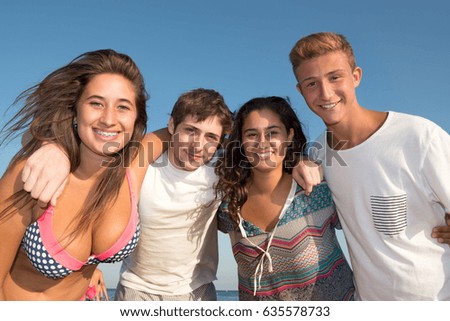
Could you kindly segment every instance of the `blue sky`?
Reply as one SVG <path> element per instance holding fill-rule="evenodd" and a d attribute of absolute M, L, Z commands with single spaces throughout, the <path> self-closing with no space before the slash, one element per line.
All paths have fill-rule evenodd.
<path fill-rule="evenodd" d="M 166 126 L 171 108 L 179 95 L 188 90 L 199 87 L 212 88 L 222 93 L 231 110 L 235 110 L 246 101 L 257 96 L 279 95 L 290 98 L 303 124 L 308 137 L 313 140 L 325 128 L 320 120 L 310 112 L 296 89 L 287 54 L 301 36 L 320 31 L 333 31 L 345 34 L 353 46 L 358 64 L 363 70 L 362 82 L 357 91 L 360 104 L 369 109 L 399 111 L 423 116 L 435 122 L 450 133 L 450 98 L 450 20 L 450 3 L 444 0 L 431 0 L 412 3 L 380 0 L 367 2 L 363 1 L 239 0 L 215 1 L 207 0 L 191 1 L 121 0 L 43 0 L 39 1 L 3 0 L 0 6 L 0 126 L 13 114 L 5 112 L 20 92 L 42 80 L 46 75 L 85 51 L 108 48 L 129 54 L 138 64 L 146 80 L 146 85 L 151 97 L 148 106 L 149 120 L 147 129 L 152 130 Z M 235 263 L 227 236 L 220 235 L 220 261 L 217 289 L 236 289 Z M 18 148 L 17 141 L 0 147 L 0 174 L 4 171 L 11 157 Z M 115 287 L 119 272 L 119 265 L 103 266 L 109 287 Z"/>

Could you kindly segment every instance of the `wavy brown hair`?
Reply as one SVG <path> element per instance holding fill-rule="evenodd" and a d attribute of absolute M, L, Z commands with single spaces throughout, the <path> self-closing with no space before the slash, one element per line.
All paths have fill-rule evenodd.
<path fill-rule="evenodd" d="M 179 96 L 175 104 L 171 113 L 171 117 L 173 118 L 174 128 L 175 128 L 189 115 L 195 118 L 199 123 L 210 117 L 217 116 L 222 127 L 222 132 L 223 134 L 221 138 L 223 139 L 224 135 L 228 134 L 231 128 L 232 122 L 232 114 L 225 102 L 223 96 L 215 90 L 202 88 L 199 88 L 186 92 Z"/>
<path fill-rule="evenodd" d="M 125 177 L 127 167 L 138 152 L 140 144 L 146 129 L 147 118 L 146 107 L 146 102 L 148 98 L 143 78 L 136 64 L 129 56 L 110 49 L 105 49 L 85 53 L 79 56 L 66 65 L 49 74 L 46 78 L 36 85 L 24 91 L 17 97 L 12 106 L 23 105 L 13 118 L 6 125 L 2 130 L 2 143 L 28 131 L 31 137 L 23 145 L 21 149 L 13 158 L 8 169 L 16 165 L 27 158 L 40 148 L 43 142 L 50 142 L 58 144 L 69 158 L 71 173 L 80 165 L 80 140 L 76 132 L 73 128 L 73 120 L 76 115 L 76 105 L 86 86 L 92 78 L 98 75 L 107 73 L 120 75 L 127 79 L 133 84 L 136 95 L 137 119 L 130 140 L 120 152 L 110 156 L 110 161 L 103 164 L 107 169 L 99 176 L 96 189 L 86 201 L 80 213 L 72 236 L 87 229 L 95 220 L 99 219 L 104 212 L 116 199 Z M 8 199 L 11 203 L 0 215 L 3 219 L 7 214 L 15 211 L 18 203 L 27 204 L 34 201 L 26 191 L 19 191 Z"/>
<path fill-rule="evenodd" d="M 250 163 L 247 159 L 244 152 L 242 142 L 242 129 L 244 122 L 249 114 L 253 111 L 258 110 L 268 110 L 278 115 L 288 133 L 291 129 L 295 130 L 292 144 L 288 145 L 286 151 L 286 155 L 283 161 L 283 170 L 288 173 L 292 173 L 292 168 L 297 165 L 301 155 L 303 156 L 307 141 L 302 129 L 301 124 L 295 112 L 290 105 L 289 100 L 275 96 L 252 99 L 244 104 L 237 112 L 235 116 L 232 130 L 222 156 L 218 161 L 215 173 L 219 176 L 219 180 L 215 187 L 216 197 L 229 204 L 226 210 L 237 227 L 239 220 L 237 213 L 240 207 L 246 202 L 248 193 L 247 185 L 251 178 L 252 170 Z"/>

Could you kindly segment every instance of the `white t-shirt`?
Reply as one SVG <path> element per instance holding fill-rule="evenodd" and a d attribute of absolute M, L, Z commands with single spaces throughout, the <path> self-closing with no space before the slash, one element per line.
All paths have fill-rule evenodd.
<path fill-rule="evenodd" d="M 423 118 L 389 111 L 388 118 L 380 129 L 364 142 L 350 149 L 338 151 L 330 149 L 326 143 L 325 132 L 319 139 L 316 146 L 317 158 L 323 162 L 324 174 L 332 192 L 349 249 L 358 295 L 363 300 L 450 300 L 450 247 L 439 243 L 431 237 L 432 227 L 445 225 L 444 215 L 445 208 L 450 209 L 450 136 L 434 123 Z"/>
<path fill-rule="evenodd" d="M 217 180 L 213 165 L 204 165 L 193 171 L 188 171 L 177 169 L 170 163 L 166 152 L 147 170 L 140 194 L 139 211 L 141 223 L 141 235 L 137 248 L 122 264 L 120 283 L 126 287 L 153 294 L 170 295 L 179 295 L 191 292 L 201 286 L 216 280 L 218 261 L 217 225 L 215 214 L 219 204 L 215 199 L 213 185 Z"/>

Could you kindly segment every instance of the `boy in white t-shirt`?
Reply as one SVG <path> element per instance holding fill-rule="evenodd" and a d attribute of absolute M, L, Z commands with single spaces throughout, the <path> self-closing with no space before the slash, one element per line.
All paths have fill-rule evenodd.
<path fill-rule="evenodd" d="M 325 177 L 331 189 L 348 245 L 358 294 L 361 300 L 450 300 L 450 247 L 432 237 L 431 232 L 434 226 L 445 225 L 445 211 L 450 208 L 450 191 L 447 187 L 450 180 L 450 136 L 434 123 L 420 117 L 392 112 L 380 112 L 366 109 L 358 104 L 355 90 L 361 80 L 362 70 L 356 65 L 352 48 L 344 36 L 333 33 L 316 33 L 300 39 L 291 50 L 290 59 L 297 82 L 297 87 L 310 109 L 322 119 L 328 129 L 314 145 L 315 155 L 322 163 Z M 445 233 L 437 233 L 433 236 L 446 238 Z"/>
<path fill-rule="evenodd" d="M 136 249 L 122 266 L 121 275 L 115 296 L 116 300 L 196 301 L 203 300 L 217 300 L 213 282 L 216 278 L 218 263 L 217 226 L 215 215 L 218 206 L 212 186 L 217 180 L 211 160 L 224 135 L 231 128 L 231 114 L 221 95 L 217 91 L 206 89 L 196 89 L 183 94 L 178 99 L 173 108 L 168 127 L 171 137 L 168 150 L 149 166 L 145 175 L 140 194 L 139 211 L 141 222 L 141 237 Z"/>

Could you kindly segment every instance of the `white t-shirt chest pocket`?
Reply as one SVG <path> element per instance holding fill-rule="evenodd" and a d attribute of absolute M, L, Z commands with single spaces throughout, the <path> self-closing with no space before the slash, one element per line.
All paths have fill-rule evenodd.
<path fill-rule="evenodd" d="M 376 229 L 385 235 L 391 237 L 398 235 L 407 228 L 407 194 L 399 194 L 401 195 L 385 196 L 373 195 L 370 197 L 371 203 L 372 218 Z"/>

